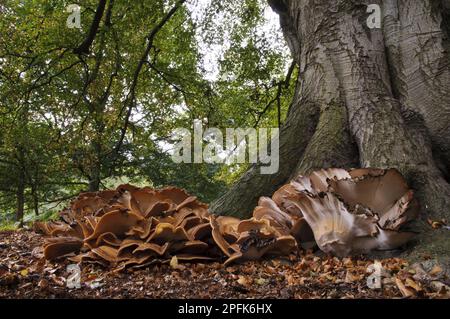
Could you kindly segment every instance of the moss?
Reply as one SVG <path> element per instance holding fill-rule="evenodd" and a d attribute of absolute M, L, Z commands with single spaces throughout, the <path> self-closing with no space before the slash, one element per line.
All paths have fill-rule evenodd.
<path fill-rule="evenodd" d="M 418 236 L 409 249 L 405 251 L 402 255 L 403 258 L 405 258 L 412 263 L 422 261 L 426 259 L 431 259 L 436 260 L 445 265 L 450 265 L 450 231 L 445 229 L 438 230 L 431 230 L 422 234 Z"/>

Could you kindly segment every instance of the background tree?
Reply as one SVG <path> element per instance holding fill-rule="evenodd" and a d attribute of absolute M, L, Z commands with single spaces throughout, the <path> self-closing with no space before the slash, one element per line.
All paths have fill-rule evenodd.
<path fill-rule="evenodd" d="M 197 1 L 136 1 L 132 3 L 110 0 L 88 0 L 76 2 L 81 6 L 81 29 L 67 29 L 66 1 L 11 1 L 0 4 L 0 117 L 2 132 L 0 138 L 0 218 L 13 215 L 19 223 L 39 214 L 43 219 L 80 191 L 93 191 L 128 181 L 156 186 L 179 185 L 209 202 L 225 190 L 226 185 L 233 182 L 246 165 L 227 166 L 206 164 L 191 164 L 175 165 L 170 158 L 171 135 L 175 127 L 192 128 L 193 119 L 201 119 L 205 127 L 276 126 L 283 120 L 291 87 L 283 81 L 289 64 L 285 50 L 270 50 L 275 41 L 267 41 L 264 34 L 254 32 L 264 21 L 262 13 L 268 5 L 260 1 L 247 1 L 241 9 L 234 6 L 222 8 L 219 3 L 202 8 Z M 217 74 L 212 77 L 206 69 L 205 54 L 213 44 L 223 46 Z M 228 28 L 214 20 L 211 10 L 227 12 L 227 19 L 233 22 Z M 219 35 L 218 28 L 229 34 L 227 44 Z"/>
<path fill-rule="evenodd" d="M 397 167 L 409 181 L 421 203 L 424 222 L 420 225 L 421 234 L 414 255 L 424 253 L 448 258 L 450 247 L 446 230 L 434 231 L 424 223 L 426 219 L 448 218 L 450 195 L 449 174 L 450 152 L 450 112 L 449 1 L 352 1 L 272 0 L 268 3 L 279 14 L 281 26 L 292 55 L 299 67 L 296 92 L 281 132 L 280 171 L 273 175 L 259 175 L 258 164 L 249 169 L 232 188 L 214 204 L 213 209 L 216 213 L 248 214 L 260 195 L 269 195 L 293 176 L 324 167 Z M 366 23 L 367 4 L 376 3 L 383 9 L 382 29 L 369 29 Z"/>

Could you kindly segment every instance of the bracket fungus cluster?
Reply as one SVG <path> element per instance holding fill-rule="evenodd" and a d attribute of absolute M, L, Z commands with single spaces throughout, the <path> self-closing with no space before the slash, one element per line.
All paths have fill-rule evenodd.
<path fill-rule="evenodd" d="M 274 201 L 281 209 L 306 222 L 305 228 L 309 227 L 314 235 L 314 240 L 322 251 L 341 257 L 354 254 L 367 253 L 374 250 L 391 250 L 402 246 L 412 238 L 415 233 L 409 230 L 412 221 L 416 219 L 419 213 L 419 206 L 402 175 L 395 169 L 378 169 L 364 168 L 347 171 L 343 169 L 330 169 L 315 171 L 309 176 L 299 176 L 288 184 L 280 188 L 273 196 Z M 293 233 L 301 243 L 306 230 Z"/>
<path fill-rule="evenodd" d="M 64 256 L 75 262 L 97 263 L 106 266 L 112 266 L 119 270 L 131 267 L 142 267 L 157 262 L 169 262 L 175 255 L 179 261 L 219 259 L 228 256 L 226 263 L 238 260 L 259 258 L 265 254 L 288 254 L 297 247 L 293 237 L 281 235 L 267 220 L 252 220 L 241 221 L 235 218 L 222 216 L 217 218 L 209 214 L 207 205 L 202 203 L 194 196 L 190 196 L 184 190 L 172 187 L 157 190 L 146 187 L 138 188 L 128 184 L 121 185 L 115 190 L 109 190 L 92 193 L 82 193 L 71 203 L 71 207 L 59 213 L 62 220 L 44 223 L 38 221 L 34 226 L 48 236 L 44 248 L 44 256 L 48 259 L 55 259 Z"/>
<path fill-rule="evenodd" d="M 407 231 L 408 224 L 418 215 L 418 205 L 403 178 L 396 170 L 358 169 L 349 171 L 342 169 L 327 169 L 313 172 L 310 176 L 299 176 L 275 192 L 271 198 L 261 197 L 251 219 L 243 220 L 227 216 L 214 216 L 208 212 L 208 207 L 181 189 L 170 187 L 158 190 L 146 187 L 140 188 L 129 185 L 120 185 L 117 189 L 81 194 L 72 202 L 70 207 L 60 213 L 60 220 L 46 223 L 39 222 L 34 225 L 48 236 L 44 248 L 44 254 L 47 259 L 55 259 L 64 256 L 75 262 L 96 263 L 121 270 L 130 267 L 142 267 L 157 262 L 169 262 L 175 255 L 179 261 L 220 259 L 226 257 L 225 264 L 238 261 L 259 259 L 265 255 L 286 255 L 297 250 L 297 246 L 309 247 L 316 245 L 325 252 L 340 256 L 399 247 L 408 241 L 414 233 Z"/>

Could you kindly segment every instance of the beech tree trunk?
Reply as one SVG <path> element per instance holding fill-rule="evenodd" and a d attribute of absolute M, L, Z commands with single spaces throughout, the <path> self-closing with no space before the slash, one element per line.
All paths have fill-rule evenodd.
<path fill-rule="evenodd" d="M 280 171 L 272 175 L 259 175 L 258 165 L 253 166 L 232 188 L 210 207 L 214 213 L 248 217 L 261 195 L 270 196 L 275 190 L 294 176 L 307 173 L 315 168 L 338 167 L 362 167 L 397 168 L 406 178 L 418 197 L 422 208 L 422 221 L 416 226 L 421 233 L 415 243 L 415 248 L 409 250 L 411 257 L 419 257 L 425 254 L 441 257 L 450 257 L 449 230 L 431 230 L 425 219 L 450 219 L 450 177 L 450 47 L 449 34 L 450 0 L 374 0 L 364 1 L 334 0 L 268 0 L 271 7 L 279 14 L 281 26 L 293 57 L 300 68 L 295 97 L 280 136 Z M 366 11 L 368 4 L 378 4 L 382 9 L 382 28 L 369 29 L 366 22 L 369 15 Z"/>

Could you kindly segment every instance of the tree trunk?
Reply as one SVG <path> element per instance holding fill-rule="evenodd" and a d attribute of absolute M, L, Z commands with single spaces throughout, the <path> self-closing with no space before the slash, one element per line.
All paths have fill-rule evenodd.
<path fill-rule="evenodd" d="M 269 0 L 269 4 L 279 15 L 282 28 L 293 56 L 300 68 L 295 98 L 280 137 L 280 172 L 272 176 L 261 175 L 253 168 L 240 179 L 233 188 L 211 205 L 214 213 L 248 216 L 259 196 L 267 195 L 294 176 L 322 167 L 350 167 L 354 166 L 387 168 L 392 167 L 399 169 L 412 187 L 422 205 L 422 221 L 418 227 L 422 233 L 413 252 L 415 256 L 424 253 L 445 257 L 450 255 L 446 231 L 433 231 L 424 221 L 428 218 L 434 219 L 449 218 L 450 186 L 448 182 L 450 157 L 450 78 L 448 34 L 449 27 L 447 1 L 429 0 L 413 1 L 404 0 L 372 1 L 326 0 Z M 383 11 L 382 29 L 368 29 L 366 8 L 370 4 L 379 4 Z"/>
<path fill-rule="evenodd" d="M 19 173 L 17 186 L 16 201 L 17 199 L 16 210 L 16 221 L 19 222 L 19 227 L 23 227 L 24 210 L 25 196 L 25 175 L 23 170 L 20 170 Z"/>
<path fill-rule="evenodd" d="M 32 184 L 31 190 L 33 203 L 33 209 L 36 217 L 37 216 L 39 215 L 39 197 L 36 185 Z"/>
<path fill-rule="evenodd" d="M 93 162 L 91 165 L 89 183 L 89 192 L 95 192 L 99 190 L 101 181 L 101 144 L 96 140 L 95 139 L 92 143 L 93 152 L 95 156 Z"/>
<path fill-rule="evenodd" d="M 96 168 L 91 171 L 91 178 L 89 181 L 89 192 L 96 192 L 99 190 L 100 184 L 100 174 L 99 169 L 96 169 Z"/>

